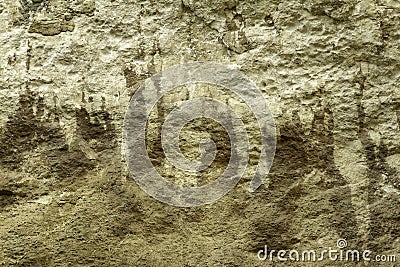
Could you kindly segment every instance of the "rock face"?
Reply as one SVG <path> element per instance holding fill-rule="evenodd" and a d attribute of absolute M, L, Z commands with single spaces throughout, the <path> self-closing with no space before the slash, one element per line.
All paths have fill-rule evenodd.
<path fill-rule="evenodd" d="M 276 250 L 318 250 L 336 248 L 337 239 L 347 239 L 348 249 L 371 250 L 373 254 L 398 255 L 400 245 L 400 4 L 395 0 L 239 1 L 183 1 L 4 0 L 0 6 L 0 266 L 298 266 L 312 263 L 258 261 L 257 252 L 265 247 Z M 125 111 L 131 97 L 145 79 L 173 65 L 196 61 L 211 61 L 232 66 L 246 74 L 260 89 L 268 100 L 277 125 L 277 149 L 268 182 L 252 194 L 247 189 L 259 155 L 258 141 L 252 142 L 248 169 L 244 177 L 232 191 L 214 204 L 192 208 L 172 207 L 153 199 L 140 189 L 128 172 L 121 149 L 121 140 Z M 159 102 L 149 123 L 147 137 L 148 152 L 159 172 L 170 181 L 192 185 L 203 185 L 219 176 L 229 160 L 231 143 L 220 125 L 206 119 L 194 121 L 182 131 L 182 150 L 190 159 L 198 156 L 198 141 L 205 136 L 214 138 L 220 151 L 208 172 L 193 177 L 175 170 L 165 160 L 159 138 L 160 125 L 176 103 L 188 98 L 188 88 L 179 88 Z M 236 96 L 200 85 L 195 91 L 199 95 L 216 96 L 228 103 L 245 117 L 245 108 Z M 354 266 L 354 263 L 339 263 L 326 259 L 312 266 Z M 258 130 L 253 119 L 243 120 L 256 140 Z M 379 266 L 395 266 L 395 263 L 380 263 Z"/>

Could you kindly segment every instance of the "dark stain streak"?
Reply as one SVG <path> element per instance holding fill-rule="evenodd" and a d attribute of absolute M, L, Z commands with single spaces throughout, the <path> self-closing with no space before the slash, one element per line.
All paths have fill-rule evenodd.
<path fill-rule="evenodd" d="M 53 119 L 45 118 L 45 107 L 43 98 L 33 91 L 26 89 L 20 94 L 18 107 L 14 115 L 9 116 L 8 121 L 0 138 L 0 165 L 5 169 L 13 171 L 21 171 L 26 160 L 32 159 L 31 154 L 37 150 L 41 152 L 36 157 L 47 166 L 49 171 L 43 170 L 37 175 L 49 175 L 58 178 L 65 178 L 83 174 L 89 169 L 94 167 L 94 164 L 90 162 L 80 150 L 68 150 L 63 132 L 59 124 L 59 119 L 55 113 Z M 11 197 L 11 192 L 14 195 L 20 194 L 22 184 L 15 184 L 10 180 L 4 180 L 4 186 L 15 188 L 11 191 L 3 190 L 1 200 L 2 205 L 8 204 L 12 204 L 15 199 L 5 201 L 4 197 Z M 28 194 L 27 197 L 34 197 Z"/>
<path fill-rule="evenodd" d="M 15 171 L 21 171 L 26 160 L 38 160 L 46 166 L 42 173 L 37 173 L 43 177 L 53 177 L 59 179 L 59 186 L 67 186 L 76 182 L 78 177 L 83 175 L 97 166 L 98 162 L 87 158 L 79 146 L 72 144 L 72 146 L 67 145 L 65 136 L 59 122 L 60 119 L 57 110 L 51 110 L 52 116 L 48 115 L 45 111 L 44 99 L 26 86 L 24 90 L 20 95 L 17 110 L 13 115 L 10 115 L 6 124 L 0 137 L 0 165 L 5 169 Z M 111 116 L 106 110 L 101 110 L 90 114 L 83 108 L 76 111 L 76 115 L 78 127 L 78 132 L 84 140 L 88 142 L 92 149 L 96 152 L 101 152 L 107 149 L 116 147 L 117 143 L 115 131 Z M 20 191 L 17 185 L 10 181 L 4 181 L 4 187 L 16 187 L 12 192 L 16 194 Z M 31 153 L 35 153 L 37 159 L 31 157 Z M 7 191 L 3 191 L 0 195 L 7 195 Z M 39 154 L 34 151 L 40 151 Z"/>
<path fill-rule="evenodd" d="M 26 89 L 24 93 L 20 95 L 19 106 L 16 113 L 10 117 L 6 125 L 6 128 L 0 143 L 0 164 L 4 165 L 7 168 L 14 169 L 18 168 L 23 159 L 23 154 L 28 151 L 31 151 L 40 145 L 46 142 L 56 142 L 60 136 L 59 129 L 56 129 L 51 122 L 42 122 L 39 116 L 44 115 L 44 107 L 43 98 L 39 97 L 33 92 L 28 89 Z M 35 115 L 34 105 L 36 108 L 36 113 Z M 56 140 L 51 141 L 52 137 Z"/>
<path fill-rule="evenodd" d="M 26 68 L 29 75 L 31 63 L 32 53 L 32 46 L 29 39 L 28 39 L 27 43 L 28 47 L 27 51 L 27 55 Z"/>
<path fill-rule="evenodd" d="M 0 212 L 5 207 L 14 203 L 16 199 L 15 197 L 15 193 L 12 191 L 4 189 L 1 189 L 0 192 Z"/>
<path fill-rule="evenodd" d="M 93 150 L 97 152 L 116 147 L 117 144 L 116 139 L 115 127 L 111 122 L 112 120 L 111 115 L 107 112 L 103 110 L 90 114 L 86 109 L 82 107 L 81 109 L 77 109 L 75 114 L 77 119 L 78 133 L 84 140 L 88 142 Z"/>
<path fill-rule="evenodd" d="M 400 228 L 400 224 L 398 220 L 400 212 L 395 208 L 390 216 L 384 215 L 383 211 L 387 212 L 387 202 L 389 201 L 393 202 L 393 207 L 398 207 L 399 203 L 399 199 L 388 199 L 383 204 L 382 199 L 383 191 L 382 193 L 381 184 L 388 183 L 399 189 L 398 179 L 399 175 L 395 169 L 390 167 L 386 161 L 386 157 L 389 156 L 387 147 L 381 138 L 379 146 L 376 145 L 372 138 L 368 135 L 368 130 L 365 124 L 366 116 L 365 110 L 363 104 L 364 93 L 366 88 L 366 83 L 367 77 L 362 75 L 360 71 L 355 78 L 355 83 L 359 85 L 360 91 L 357 97 L 358 119 L 359 125 L 358 136 L 363 148 L 363 152 L 365 156 L 368 169 L 369 178 L 368 195 L 368 201 L 370 208 L 370 219 L 371 223 L 370 227 L 369 244 L 369 248 L 382 250 L 383 249 L 376 244 L 376 239 L 386 234 L 388 240 L 386 243 L 390 243 L 400 236 L 399 232 L 395 230 Z M 385 205 L 385 207 L 381 207 L 381 205 Z"/>
<path fill-rule="evenodd" d="M 0 196 L 14 196 L 14 193 L 12 191 L 8 190 L 1 189 L 0 192 Z"/>
<path fill-rule="evenodd" d="M 270 174 L 271 182 L 267 193 L 261 197 L 268 203 L 273 203 L 279 217 L 285 221 L 277 221 L 275 216 L 272 221 L 258 219 L 253 222 L 255 231 L 251 234 L 256 237 L 249 250 L 254 251 L 267 244 L 275 249 L 289 249 L 295 246 L 300 240 L 295 239 L 290 232 L 290 225 L 298 222 L 291 222 L 291 218 L 296 218 L 295 214 L 299 207 L 300 200 L 308 195 L 303 184 L 306 175 L 317 169 L 325 173 L 324 177 L 316 186 L 322 191 L 331 190 L 329 201 L 333 207 L 334 213 L 325 215 L 330 219 L 332 226 L 340 237 L 358 243 L 357 224 L 351 199 L 351 191 L 334 162 L 334 125 L 333 114 L 325 94 L 321 89 L 315 96 L 319 100 L 315 108 L 311 132 L 307 135 L 304 130 L 298 113 L 293 111 L 292 122 L 281 126 L 278 138 L 276 154 Z"/>
<path fill-rule="evenodd" d="M 139 84 L 145 80 L 146 79 L 150 77 L 150 74 L 136 74 L 136 72 L 130 68 L 125 68 L 124 70 L 124 74 L 126 82 L 126 87 L 129 88 L 133 88 L 138 89 L 135 87 L 139 87 Z"/>

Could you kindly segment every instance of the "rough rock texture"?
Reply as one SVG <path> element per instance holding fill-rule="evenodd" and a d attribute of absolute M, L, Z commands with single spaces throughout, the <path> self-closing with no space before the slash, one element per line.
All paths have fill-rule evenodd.
<path fill-rule="evenodd" d="M 310 266 L 312 264 L 259 262 L 256 253 L 266 245 L 272 249 L 321 249 L 335 247 L 339 238 L 346 239 L 351 249 L 369 249 L 378 254 L 400 254 L 400 3 L 394 0 L 303 0 L 195 1 L 191 0 L 133 1 L 111 0 L 1 0 L 0 8 L 0 266 Z M 249 172 L 230 193 L 214 204 L 195 208 L 177 208 L 160 203 L 143 192 L 129 175 L 121 151 L 122 126 L 125 110 L 132 95 L 146 78 L 170 66 L 192 61 L 212 61 L 235 66 L 254 81 L 268 100 L 277 124 L 277 152 L 268 183 L 254 193 L 247 192 L 249 177 L 257 163 L 257 141 L 252 148 Z M 230 145 L 221 128 L 199 119 L 188 126 L 183 133 L 183 152 L 195 157 L 201 135 L 208 134 L 215 137 L 221 153 L 210 171 L 200 176 L 195 184 L 202 184 L 216 177 L 226 163 Z M 148 133 L 149 154 L 167 179 L 183 178 L 183 182 L 194 183 L 166 165 L 158 142 L 157 131 L 173 100 L 186 99 L 185 88 L 159 103 Z M 323 261 L 311 266 L 356 266 L 355 264 Z M 240 100 L 219 94 L 241 112 Z M 380 263 L 375 266 L 397 266 L 393 263 Z M 250 133 L 258 130 L 248 121 Z"/>

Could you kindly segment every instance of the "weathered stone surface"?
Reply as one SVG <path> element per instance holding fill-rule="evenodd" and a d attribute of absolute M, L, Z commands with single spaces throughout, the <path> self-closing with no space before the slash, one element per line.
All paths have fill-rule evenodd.
<path fill-rule="evenodd" d="M 347 239 L 350 249 L 371 249 L 375 254 L 399 254 L 400 154 L 400 5 L 395 0 L 241 1 L 184 1 L 24 0 L 4 0 L 0 7 L 0 265 L 9 266 L 300 266 L 295 262 L 282 263 L 258 262 L 257 252 L 267 244 L 271 249 L 325 249 L 336 246 L 338 238 Z M 247 191 L 250 178 L 258 161 L 259 141 L 253 140 L 249 169 L 234 190 L 213 205 L 191 208 L 170 207 L 149 197 L 134 183 L 127 170 L 121 151 L 121 139 L 124 114 L 131 96 L 146 78 L 170 66 L 192 61 L 212 61 L 235 66 L 254 81 L 269 101 L 277 126 L 277 151 L 268 184 L 253 193 Z M 230 145 L 222 128 L 206 120 L 195 121 L 184 128 L 182 150 L 191 159 L 198 155 L 198 140 L 213 136 L 220 150 L 215 162 L 207 172 L 191 176 L 174 169 L 165 160 L 159 141 L 159 127 L 177 102 L 188 99 L 188 89 L 181 88 L 160 101 L 151 118 L 147 135 L 149 154 L 158 169 L 168 180 L 191 185 L 200 185 L 215 179 L 227 164 Z M 256 122 L 235 96 L 216 88 L 200 87 L 196 96 L 212 96 L 227 102 L 243 116 L 251 136 L 257 137 Z M 338 266 L 338 262 L 323 261 L 312 266 Z"/>
<path fill-rule="evenodd" d="M 72 31 L 74 30 L 74 26 L 73 22 L 63 21 L 37 21 L 33 23 L 32 23 L 28 31 L 30 33 L 37 33 L 41 34 L 45 36 L 51 36 L 60 34 L 62 32 Z"/>

